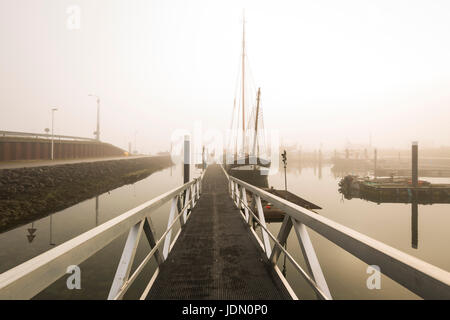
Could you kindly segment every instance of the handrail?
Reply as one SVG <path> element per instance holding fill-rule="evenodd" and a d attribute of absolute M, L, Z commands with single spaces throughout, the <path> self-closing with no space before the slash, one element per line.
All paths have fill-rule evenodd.
<path fill-rule="evenodd" d="M 256 199 L 256 204 L 260 203 L 261 198 L 269 202 L 286 213 L 278 238 L 284 241 L 275 241 L 274 247 L 270 256 L 271 261 L 274 265 L 278 260 L 280 250 L 286 253 L 281 247 L 293 226 L 302 247 L 306 252 L 306 261 L 310 272 L 318 287 L 317 289 L 323 289 L 326 284 L 325 279 L 318 281 L 317 276 L 323 276 L 318 261 L 314 261 L 315 254 L 306 229 L 305 225 L 368 264 L 379 266 L 381 272 L 414 293 L 426 299 L 450 299 L 450 273 L 410 255 L 324 217 L 243 181 L 226 174 L 230 184 L 229 190 L 233 199 L 238 198 L 237 207 L 241 207 L 244 199 L 237 194 L 248 190 Z M 269 232 L 264 221 L 257 220 L 265 232 L 274 240 L 276 238 Z M 248 203 L 243 203 L 249 212 Z M 262 213 L 257 210 L 260 218 Z M 286 257 L 291 260 L 290 254 Z"/>
<path fill-rule="evenodd" d="M 37 138 L 39 137 L 47 139 L 51 139 L 52 136 L 50 134 L 34 133 L 21 132 L 9 131 L 0 131 L 0 137 L 32 137 Z M 98 142 L 98 140 L 91 138 L 73 136 L 61 135 L 52 135 L 55 140 L 61 139 L 68 140 L 77 140 L 94 142 Z"/>
<path fill-rule="evenodd" d="M 142 231 L 143 229 L 151 247 L 151 253 L 144 259 L 146 264 L 153 256 L 157 257 L 158 264 L 163 262 L 165 258 L 159 249 L 163 241 L 170 243 L 169 252 L 173 244 L 169 235 L 176 221 L 173 214 L 178 210 L 179 201 L 184 200 L 184 204 L 176 218 L 182 216 L 181 227 L 186 223 L 188 207 L 192 210 L 201 192 L 203 175 L 181 186 L 171 190 L 124 213 L 64 243 L 29 260 L 5 272 L 0 275 L 0 299 L 30 299 L 46 288 L 65 274 L 68 266 L 77 265 L 89 258 L 128 230 L 130 230 L 110 293 L 110 298 L 121 298 L 137 275 L 135 271 L 130 280 L 128 276 Z M 172 199 L 171 213 L 167 230 L 160 239 L 156 241 L 151 225 L 150 214 Z M 137 271 L 142 272 L 143 266 L 139 266 Z M 127 272 L 122 273 L 124 264 Z M 178 236 L 175 236 L 175 242 Z"/>
<path fill-rule="evenodd" d="M 269 230 L 265 224 L 261 222 L 254 212 L 247 205 L 243 204 L 249 211 L 252 215 L 254 220 L 258 223 L 260 227 L 266 231 L 274 243 L 286 256 L 294 266 L 302 275 L 305 279 L 311 286 L 314 291 L 319 295 L 321 299 L 328 300 L 331 298 L 325 293 L 319 287 L 313 278 L 302 269 L 297 262 L 292 256 L 275 237 Z"/>
<path fill-rule="evenodd" d="M 115 301 L 116 300 L 121 299 L 127 291 L 128 289 L 135 280 L 140 273 L 148 262 L 157 252 L 175 225 L 177 221 L 176 219 L 180 217 L 189 206 L 188 203 L 181 211 L 179 214 L 169 226 L 155 245 L 141 263 L 136 269 L 134 273 L 130 276 L 128 280 L 123 283 L 122 288 L 117 294 L 117 295 L 113 297 Z"/>

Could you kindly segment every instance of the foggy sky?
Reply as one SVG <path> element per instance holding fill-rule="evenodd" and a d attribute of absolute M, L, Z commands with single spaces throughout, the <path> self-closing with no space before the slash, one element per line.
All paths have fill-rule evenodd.
<path fill-rule="evenodd" d="M 193 121 L 201 121 L 203 128 L 229 129 L 240 54 L 242 9 L 246 8 L 247 52 L 256 84 L 261 89 L 266 128 L 279 130 L 284 143 L 297 143 L 305 148 L 315 148 L 322 144 L 324 148 L 344 147 L 347 142 L 358 144 L 368 143 L 371 133 L 373 144 L 379 147 L 409 147 L 411 141 L 418 140 L 421 145 L 437 146 L 450 144 L 450 2 L 446 1 L 200 1 L 136 0 L 132 1 L 94 0 L 83 1 L 47 0 L 0 0 L 0 130 L 42 132 L 51 125 L 51 106 L 60 108 L 55 115 L 55 132 L 59 134 L 92 137 L 96 122 L 96 103 L 89 93 L 101 96 L 101 139 L 124 148 L 137 137 L 137 148 L 142 152 L 155 152 L 169 149 L 171 133 L 177 128 L 193 130 Z M 67 29 L 67 8 L 77 4 L 81 9 L 81 24 L 78 30 Z"/>

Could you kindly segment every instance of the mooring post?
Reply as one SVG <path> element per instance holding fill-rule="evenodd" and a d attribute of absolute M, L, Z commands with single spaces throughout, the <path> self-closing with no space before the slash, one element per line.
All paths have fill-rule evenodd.
<path fill-rule="evenodd" d="M 186 135 L 184 141 L 184 184 L 189 182 L 190 180 L 190 144 L 189 137 L 190 136 Z"/>
<path fill-rule="evenodd" d="M 418 185 L 418 143 L 417 141 L 413 141 L 412 146 L 412 183 L 413 187 L 417 187 Z"/>
<path fill-rule="evenodd" d="M 189 182 L 190 180 L 190 145 L 189 136 L 185 134 L 184 143 L 184 159 L 183 164 L 184 162 L 183 171 L 183 183 L 185 184 Z M 183 193 L 183 199 L 182 203 L 187 204 L 186 198 L 190 195 L 187 191 L 189 189 L 186 189 Z M 186 213 L 186 214 L 190 214 L 189 208 Z"/>
<path fill-rule="evenodd" d="M 202 151 L 202 170 L 203 172 L 206 168 L 205 153 L 205 146 L 203 146 Z"/>

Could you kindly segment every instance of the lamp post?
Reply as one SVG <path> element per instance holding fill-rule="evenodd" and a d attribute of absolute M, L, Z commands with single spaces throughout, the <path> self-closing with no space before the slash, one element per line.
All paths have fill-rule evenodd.
<path fill-rule="evenodd" d="M 97 127 L 95 132 L 94 133 L 96 136 L 96 140 L 99 141 L 100 141 L 100 98 L 98 96 L 91 94 L 88 95 L 91 97 L 97 98 L 96 99 L 97 103 Z"/>
<path fill-rule="evenodd" d="M 58 110 L 57 108 L 53 108 L 51 109 L 52 113 L 52 130 L 51 147 L 51 160 L 54 160 L 54 112 Z"/>

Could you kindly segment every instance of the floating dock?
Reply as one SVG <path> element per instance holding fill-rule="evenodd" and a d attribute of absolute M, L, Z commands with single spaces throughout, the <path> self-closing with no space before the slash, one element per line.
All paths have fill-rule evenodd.
<path fill-rule="evenodd" d="M 436 203 L 450 203 L 450 184 L 435 184 L 422 180 L 418 180 L 415 186 L 410 178 L 406 177 L 397 177 L 381 178 L 371 179 L 350 175 L 343 178 L 339 183 L 339 190 L 347 199 L 356 198 L 360 198 L 380 203 L 383 202 L 406 203 L 410 203 L 414 201 L 425 204 Z"/>
<path fill-rule="evenodd" d="M 278 190 L 273 188 L 261 188 L 264 190 L 274 195 L 285 199 L 295 204 L 315 212 L 315 210 L 323 209 L 317 205 L 302 198 L 297 195 L 285 190 Z M 262 204 L 266 223 L 267 222 L 282 222 L 285 215 L 284 211 L 275 207 L 270 203 L 262 199 Z M 250 208 L 253 206 L 253 200 L 250 193 L 247 191 L 247 197 Z"/>

